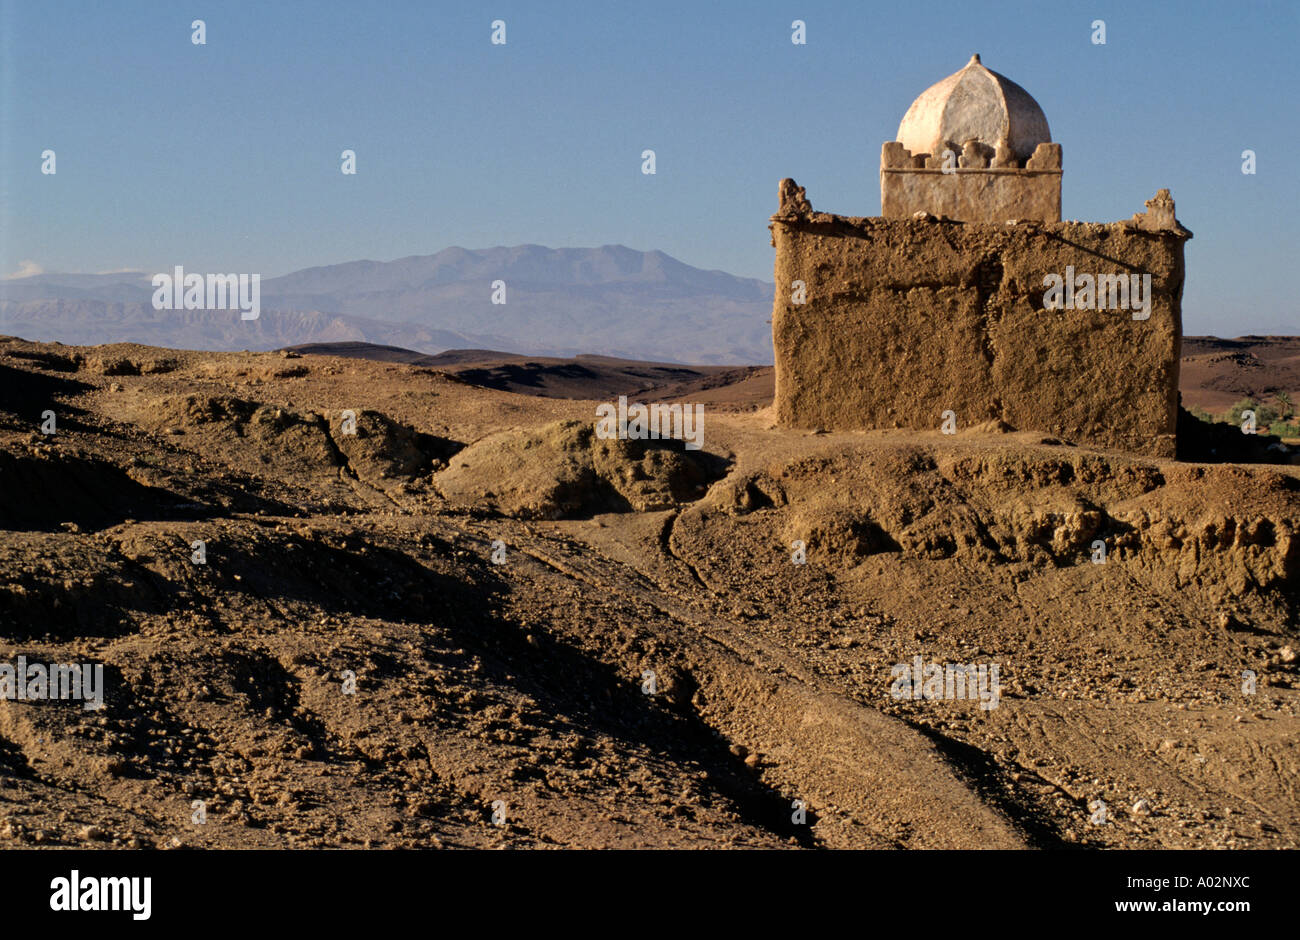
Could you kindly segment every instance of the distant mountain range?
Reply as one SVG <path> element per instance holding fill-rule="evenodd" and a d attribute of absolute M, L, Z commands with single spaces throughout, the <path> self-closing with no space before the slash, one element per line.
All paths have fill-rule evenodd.
<path fill-rule="evenodd" d="M 526 245 L 476 250 L 459 248 L 387 262 L 359 261 L 306 269 L 261 281 L 261 317 L 256 321 L 241 321 L 238 311 L 154 311 L 149 273 L 43 274 L 0 282 L 0 331 L 32 340 L 84 345 L 124 341 L 179 348 L 223 350 L 262 349 L 309 343 L 362 342 L 403 347 L 431 354 L 454 348 L 485 348 L 531 355 L 567 357 L 585 353 L 644 360 L 705 364 L 767 364 L 772 362 L 770 317 L 773 284 L 689 266 L 659 251 L 643 252 L 620 246 L 557 249 Z M 494 281 L 504 281 L 506 304 L 492 304 Z"/>

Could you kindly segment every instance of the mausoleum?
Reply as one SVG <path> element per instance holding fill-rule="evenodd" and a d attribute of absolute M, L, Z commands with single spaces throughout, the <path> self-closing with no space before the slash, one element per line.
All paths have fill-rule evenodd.
<path fill-rule="evenodd" d="M 1192 234 L 1177 222 L 1169 191 L 1162 189 L 1132 219 L 1110 223 L 1061 221 L 1061 144 L 1052 141 L 1046 114 L 1028 92 L 973 57 L 965 67 L 926 90 L 907 108 L 896 137 L 882 146 L 880 216 L 843 216 L 814 211 L 803 189 L 790 178 L 780 181 L 779 206 L 769 225 L 776 253 L 773 322 L 777 420 L 782 426 L 834 430 L 881 428 L 960 429 L 982 426 L 1041 431 L 1063 441 L 1169 457 L 1175 453 L 1185 244 Z"/>

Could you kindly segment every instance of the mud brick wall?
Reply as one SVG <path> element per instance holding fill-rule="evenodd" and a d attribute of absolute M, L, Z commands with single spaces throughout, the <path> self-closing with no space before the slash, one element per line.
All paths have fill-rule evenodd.
<path fill-rule="evenodd" d="M 776 289 L 773 318 L 777 419 L 780 426 L 834 430 L 882 428 L 939 429 L 945 409 L 955 411 L 958 430 L 998 419 L 1017 430 L 1034 430 L 1079 444 L 1149 455 L 1173 456 L 1175 448 L 1185 241 L 1191 234 L 1177 225 L 1153 232 L 1148 216 L 1118 223 L 1030 222 L 1016 225 L 842 217 L 813 211 L 792 181 L 783 181 L 781 211 L 772 218 Z M 1151 274 L 1150 319 L 1135 321 L 1127 310 L 1045 310 L 1045 274 L 1065 274 L 1069 265 L 1079 274 Z M 804 281 L 807 302 L 794 304 L 792 283 Z"/>

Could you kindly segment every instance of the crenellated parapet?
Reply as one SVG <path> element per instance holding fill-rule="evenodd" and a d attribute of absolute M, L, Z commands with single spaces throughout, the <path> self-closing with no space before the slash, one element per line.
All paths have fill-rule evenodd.
<path fill-rule="evenodd" d="M 910 218 L 919 212 L 957 221 L 1000 223 L 1012 218 L 1045 221 L 1061 221 L 1062 145 L 1051 142 L 1039 143 L 1023 166 L 1005 142 L 994 148 L 974 139 L 966 141 L 959 149 L 946 148 L 946 152 L 913 154 L 899 141 L 886 142 L 881 149 L 881 215 L 886 218 Z"/>

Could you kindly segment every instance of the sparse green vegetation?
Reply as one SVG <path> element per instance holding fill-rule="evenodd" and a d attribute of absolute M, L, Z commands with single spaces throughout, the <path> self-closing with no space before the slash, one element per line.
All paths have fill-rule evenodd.
<path fill-rule="evenodd" d="M 1267 427 L 1273 422 L 1278 420 L 1280 416 L 1278 412 L 1270 406 L 1261 404 L 1251 398 L 1245 398 L 1240 400 L 1231 407 L 1226 415 L 1228 423 L 1240 425 L 1242 421 L 1242 416 L 1245 411 L 1254 411 L 1256 427 L 1261 430 Z"/>

